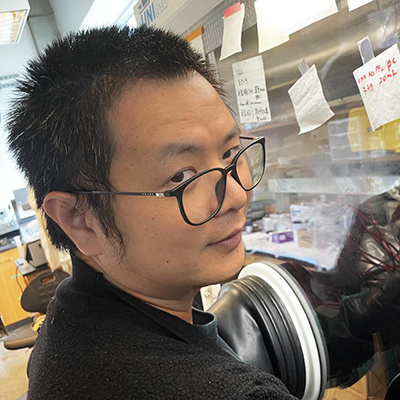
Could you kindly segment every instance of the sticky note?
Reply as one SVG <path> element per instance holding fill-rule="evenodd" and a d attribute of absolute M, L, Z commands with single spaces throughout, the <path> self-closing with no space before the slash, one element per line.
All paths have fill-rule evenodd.
<path fill-rule="evenodd" d="M 261 55 L 256 57 L 232 64 L 236 94 L 239 112 L 240 123 L 258 122 L 258 123 L 271 121 L 271 117 L 263 61 Z"/>
<path fill-rule="evenodd" d="M 242 51 L 241 42 L 242 34 L 242 30 L 245 12 L 245 5 L 238 3 L 224 11 L 224 27 L 220 61 L 234 54 Z"/>
<path fill-rule="evenodd" d="M 400 107 L 399 103 L 400 95 L 400 56 L 397 43 L 353 72 L 354 77 L 357 83 L 372 129 L 374 130 L 387 123 L 400 118 Z"/>
<path fill-rule="evenodd" d="M 283 3 L 275 0 L 257 0 L 254 2 L 257 18 L 257 27 L 258 39 L 259 53 L 266 51 L 282 44 L 289 40 L 289 36 L 285 34 L 284 16 L 285 14 Z"/>
<path fill-rule="evenodd" d="M 348 7 L 349 11 L 353 11 L 353 10 L 358 8 L 366 4 L 370 3 L 375 0 L 347 0 L 348 4 Z"/>
<path fill-rule="evenodd" d="M 299 135 L 313 130 L 322 125 L 331 118 L 334 114 L 330 108 L 324 96 L 321 83 L 319 79 L 315 65 L 313 65 L 289 90 L 288 92 L 294 107 L 296 118 L 300 127 Z"/>
<path fill-rule="evenodd" d="M 283 2 L 285 7 L 285 33 L 289 35 L 333 14 L 339 12 L 336 4 L 336 0 L 301 0 L 303 1 L 295 0 L 276 0 Z"/>

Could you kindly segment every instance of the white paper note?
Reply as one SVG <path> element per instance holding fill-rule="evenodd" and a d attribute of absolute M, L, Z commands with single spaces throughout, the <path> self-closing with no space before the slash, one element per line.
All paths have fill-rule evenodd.
<path fill-rule="evenodd" d="M 284 3 L 274 0 L 257 0 L 254 2 L 257 18 L 257 27 L 258 37 L 259 53 L 263 52 L 287 42 L 289 40 L 289 36 L 284 33 L 284 19 L 285 11 L 282 5 Z"/>
<path fill-rule="evenodd" d="M 241 9 L 237 12 L 224 19 L 224 27 L 220 61 L 234 54 L 242 51 L 241 43 L 243 22 L 245 13 L 245 5 L 241 3 Z"/>
<path fill-rule="evenodd" d="M 400 56 L 397 43 L 353 72 L 356 81 L 373 130 L 375 130 L 385 124 L 400 118 Z"/>
<path fill-rule="evenodd" d="M 335 0 L 276 0 L 281 1 L 285 9 L 285 33 L 289 35 L 309 25 L 338 12 L 338 9 Z"/>
<path fill-rule="evenodd" d="M 236 63 L 232 65 L 240 119 L 240 123 L 259 122 L 267 122 L 271 121 L 271 116 L 268 97 L 265 75 L 262 57 L 258 56 L 253 58 Z"/>
<path fill-rule="evenodd" d="M 202 54 L 204 59 L 205 59 L 205 54 L 203 42 L 202 37 L 202 35 L 197 36 L 197 37 L 190 41 L 190 43 L 196 51 L 197 51 Z"/>
<path fill-rule="evenodd" d="M 349 11 L 353 11 L 353 10 L 358 8 L 375 0 L 347 0 L 348 4 L 348 7 Z"/>
<path fill-rule="evenodd" d="M 319 79 L 315 65 L 313 65 L 289 90 L 288 92 L 294 106 L 296 118 L 300 127 L 299 135 L 313 130 L 322 125 L 331 118 L 334 114 L 330 108 L 324 96 L 321 83 Z"/>

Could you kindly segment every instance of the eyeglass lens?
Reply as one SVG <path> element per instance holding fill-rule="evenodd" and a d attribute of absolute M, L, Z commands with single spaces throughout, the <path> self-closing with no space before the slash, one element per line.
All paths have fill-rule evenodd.
<path fill-rule="evenodd" d="M 215 170 L 205 174 L 192 181 L 184 190 L 182 196 L 182 203 L 187 217 L 192 224 L 200 224 L 206 220 L 216 212 L 222 204 L 225 193 L 226 179 L 221 171 Z M 264 171 L 264 152 L 262 143 L 255 143 L 244 151 L 237 160 L 236 170 L 240 183 L 245 190 L 252 190 L 260 181 Z"/>

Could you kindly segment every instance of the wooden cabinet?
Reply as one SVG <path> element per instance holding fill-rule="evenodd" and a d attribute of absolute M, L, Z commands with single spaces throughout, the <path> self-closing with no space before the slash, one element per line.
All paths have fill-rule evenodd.
<path fill-rule="evenodd" d="M 15 262 L 20 256 L 17 247 L 0 253 L 0 314 L 3 319 L 4 325 L 8 326 L 14 323 L 29 317 L 29 313 L 22 309 L 20 302 L 22 294 L 21 287 L 23 291 L 26 286 L 25 279 L 16 268 Z M 20 284 L 21 288 L 19 287 L 18 283 Z"/>

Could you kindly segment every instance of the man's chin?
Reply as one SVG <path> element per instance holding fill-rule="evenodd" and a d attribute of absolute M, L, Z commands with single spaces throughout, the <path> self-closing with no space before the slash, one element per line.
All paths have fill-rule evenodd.
<path fill-rule="evenodd" d="M 245 259 L 245 252 L 243 247 L 239 252 L 235 254 L 235 257 L 229 257 L 229 260 L 224 260 L 225 268 L 222 269 L 220 265 L 215 267 L 215 270 L 221 272 L 220 276 L 212 283 L 208 283 L 208 285 L 213 284 L 223 284 L 231 281 L 237 279 L 240 272 L 244 265 Z"/>

